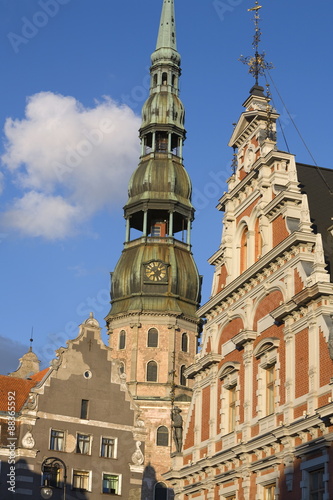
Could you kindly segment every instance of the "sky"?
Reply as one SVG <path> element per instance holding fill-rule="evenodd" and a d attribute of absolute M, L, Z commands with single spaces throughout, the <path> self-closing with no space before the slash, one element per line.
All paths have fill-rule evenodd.
<path fill-rule="evenodd" d="M 103 339 L 107 342 L 104 318 L 109 310 L 110 277 L 122 250 L 125 234 L 123 207 L 127 199 L 127 183 L 138 163 L 140 150 L 138 136 L 141 108 L 148 95 L 150 57 L 156 43 L 162 0 L 0 0 L 0 125 L 1 129 L 0 162 L 0 373 L 5 374 L 18 368 L 18 360 L 29 348 L 29 339 L 33 334 L 33 349 L 45 368 L 55 356 L 55 351 L 78 333 L 78 326 L 93 312 L 103 329 Z M 192 232 L 192 248 L 203 282 L 203 303 L 209 299 L 213 269 L 206 261 L 220 246 L 223 214 L 215 208 L 226 187 L 226 181 L 231 174 L 232 151 L 227 144 L 254 81 L 238 58 L 252 54 L 253 16 L 247 9 L 254 5 L 254 0 L 175 0 L 178 50 L 182 57 L 181 98 L 185 106 L 187 137 L 184 149 L 184 164 L 192 180 L 196 215 Z M 332 39 L 333 3 L 326 0 L 261 0 L 261 49 L 274 67 L 269 80 L 273 103 L 281 116 L 278 137 L 278 148 L 295 154 L 297 161 L 332 168 L 330 149 L 332 142 Z"/>

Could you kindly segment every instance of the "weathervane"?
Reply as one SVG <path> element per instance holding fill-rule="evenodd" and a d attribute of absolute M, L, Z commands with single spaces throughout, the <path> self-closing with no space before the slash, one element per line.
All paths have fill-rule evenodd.
<path fill-rule="evenodd" d="M 259 46 L 261 39 L 261 30 L 259 24 L 260 19 L 259 10 L 263 7 L 259 5 L 258 0 L 255 0 L 255 7 L 248 9 L 249 12 L 252 11 L 254 12 L 254 16 L 255 32 L 252 45 L 255 51 L 255 55 L 246 57 L 242 56 L 240 57 L 240 61 L 249 66 L 249 73 L 255 77 L 256 86 L 258 83 L 259 75 L 263 75 L 266 69 L 272 69 L 273 65 L 265 61 L 265 52 L 259 54 Z"/>

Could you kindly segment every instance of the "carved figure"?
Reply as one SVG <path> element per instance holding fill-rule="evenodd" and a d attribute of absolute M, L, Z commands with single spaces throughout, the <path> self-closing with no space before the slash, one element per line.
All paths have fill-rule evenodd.
<path fill-rule="evenodd" d="M 176 447 L 176 452 L 180 453 L 182 448 L 183 442 L 183 420 L 181 415 L 180 414 L 182 410 L 178 407 L 177 406 L 173 408 L 172 415 L 171 414 L 172 419 L 173 433 L 174 442 Z"/>

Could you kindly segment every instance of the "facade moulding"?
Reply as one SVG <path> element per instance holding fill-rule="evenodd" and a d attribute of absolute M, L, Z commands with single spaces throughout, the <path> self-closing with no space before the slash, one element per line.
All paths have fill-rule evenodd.
<path fill-rule="evenodd" d="M 317 283 L 309 287 L 304 289 L 297 294 L 293 296 L 293 299 L 283 304 L 274 310 L 270 312 L 276 322 L 280 322 L 284 320 L 288 316 L 301 307 L 323 296 L 329 297 L 333 297 L 333 283 Z"/>
<path fill-rule="evenodd" d="M 197 312 L 198 316 L 204 316 L 211 311 L 229 296 L 237 290 L 245 286 L 253 278 L 254 274 L 258 280 L 260 278 L 259 274 L 281 256 L 289 257 L 289 260 L 296 254 L 298 250 L 297 246 L 301 246 L 303 244 L 308 244 L 315 245 L 316 238 L 314 234 L 304 234 L 298 231 L 291 234 L 275 247 L 235 279 L 216 295 L 213 297 L 203 306 Z"/>

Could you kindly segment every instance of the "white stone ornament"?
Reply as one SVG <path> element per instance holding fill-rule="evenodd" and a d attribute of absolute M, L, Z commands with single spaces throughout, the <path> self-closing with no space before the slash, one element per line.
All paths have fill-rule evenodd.
<path fill-rule="evenodd" d="M 22 444 L 23 448 L 28 449 L 33 449 L 35 445 L 35 441 L 31 433 L 31 432 L 28 431 L 22 439 Z"/>

